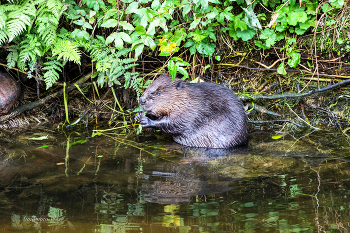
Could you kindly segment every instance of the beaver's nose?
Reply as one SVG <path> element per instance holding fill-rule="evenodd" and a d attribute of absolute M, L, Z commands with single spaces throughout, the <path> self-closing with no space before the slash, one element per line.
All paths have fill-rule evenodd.
<path fill-rule="evenodd" d="M 141 105 L 145 105 L 146 103 L 146 99 L 144 97 L 140 97 L 140 99 L 139 100 Z"/>

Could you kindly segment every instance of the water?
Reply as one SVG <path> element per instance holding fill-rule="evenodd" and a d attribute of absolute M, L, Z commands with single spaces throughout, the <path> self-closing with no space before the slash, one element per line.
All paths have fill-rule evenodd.
<path fill-rule="evenodd" d="M 168 137 L 158 133 L 137 137 L 117 136 L 110 131 L 101 131 L 103 135 L 91 137 L 92 132 L 60 132 L 46 128 L 37 128 L 14 134 L 2 134 L 0 138 L 0 232 L 177 232 L 181 233 L 194 232 L 347 232 L 350 228 L 350 159 L 349 142 L 344 135 L 335 132 L 323 131 L 311 131 L 295 134 L 260 130 L 250 133 L 250 145 L 248 149 L 230 151 L 181 148 Z"/>

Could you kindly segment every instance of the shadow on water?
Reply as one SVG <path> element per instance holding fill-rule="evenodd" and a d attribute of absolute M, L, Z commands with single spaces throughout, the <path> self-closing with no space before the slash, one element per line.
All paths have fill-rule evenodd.
<path fill-rule="evenodd" d="M 342 136 L 332 132 L 310 132 L 300 136 L 288 134 L 273 140 L 270 132 L 251 132 L 249 148 L 232 150 L 183 148 L 166 138 L 124 138 L 106 134 L 91 138 L 91 133 L 61 132 L 53 132 L 48 129 L 36 129 L 22 134 L 0 135 L 0 229 L 5 232 L 194 232 L 347 232 L 350 228 L 350 203 L 348 198 L 350 194 L 349 143 Z"/>

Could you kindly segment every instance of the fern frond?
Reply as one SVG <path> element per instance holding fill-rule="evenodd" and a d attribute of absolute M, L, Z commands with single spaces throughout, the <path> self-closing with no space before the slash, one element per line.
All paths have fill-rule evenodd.
<path fill-rule="evenodd" d="M 138 73 L 134 73 L 126 72 L 124 76 L 125 80 L 124 88 L 131 88 L 135 90 L 137 94 L 137 97 L 138 99 L 141 94 L 141 88 L 143 84 L 143 78 L 138 78 Z"/>
<path fill-rule="evenodd" d="M 91 50 L 91 46 L 89 42 L 90 41 L 74 41 L 73 44 L 77 47 L 84 47 L 82 48 L 86 51 L 90 51 Z"/>
<path fill-rule="evenodd" d="M 129 48 L 124 48 L 120 50 L 116 53 L 116 57 L 119 57 L 127 55 L 129 53 L 131 49 Z"/>
<path fill-rule="evenodd" d="M 52 50 L 53 56 L 58 55 L 58 59 L 63 58 L 66 62 L 66 60 L 73 61 L 78 64 L 80 64 L 80 58 L 81 54 L 77 47 L 72 43 L 68 40 L 57 39 L 55 43 L 54 42 L 54 47 Z"/>
<path fill-rule="evenodd" d="M 9 52 L 10 50 L 10 52 L 7 57 L 7 64 L 9 69 L 13 68 L 14 67 L 15 67 L 18 60 L 19 56 L 18 52 L 19 48 L 17 45 L 12 45 L 8 50 Z"/>
<path fill-rule="evenodd" d="M 100 72 L 104 72 L 108 70 L 109 68 L 110 70 L 111 64 L 110 62 L 103 61 L 99 61 L 101 62 L 97 62 L 96 65 L 96 70 Z"/>
<path fill-rule="evenodd" d="M 121 72 L 125 71 L 124 67 L 120 66 L 116 66 L 115 64 L 112 64 L 112 66 L 110 70 L 110 74 L 117 77 L 114 78 L 114 79 L 119 77 L 120 75 L 119 76 L 115 74 L 117 74 Z"/>
<path fill-rule="evenodd" d="M 66 6 L 60 2 L 62 1 L 54 0 L 48 0 L 50 1 L 45 1 L 40 4 L 38 8 L 38 16 L 36 22 L 37 29 L 39 34 L 42 39 L 46 44 L 46 45 L 50 45 L 55 42 L 56 38 L 56 33 L 58 26 L 60 17 L 63 11 L 61 10 Z"/>
<path fill-rule="evenodd" d="M 44 80 L 46 84 L 46 89 L 48 89 L 59 79 L 59 75 L 58 71 L 61 72 L 62 72 L 61 66 L 62 68 L 63 66 L 63 64 L 56 60 L 53 60 L 53 58 L 49 58 L 51 61 L 44 63 L 45 67 L 42 69 L 47 71 L 44 74 Z"/>
<path fill-rule="evenodd" d="M 2 44 L 6 42 L 8 38 L 7 35 L 7 30 L 6 29 L 4 30 L 0 30 L 0 46 L 1 48 Z"/>
<path fill-rule="evenodd" d="M 11 41 L 16 37 L 20 35 L 26 28 L 26 27 L 31 25 L 32 18 L 33 19 L 36 15 L 36 10 L 35 6 L 32 2 L 28 1 L 21 7 L 16 6 L 17 8 L 16 10 L 9 13 L 8 16 L 9 21 L 8 19 L 7 26 L 9 35 L 9 41 Z"/>
<path fill-rule="evenodd" d="M 39 57 L 43 56 L 44 52 L 44 51 L 41 50 L 41 45 L 36 36 L 31 34 L 27 34 L 26 37 L 28 38 L 21 42 L 21 51 L 19 55 L 19 58 L 17 62 L 19 68 L 25 70 L 26 68 L 26 63 L 29 62 L 36 64 L 37 59 L 37 55 Z"/>
<path fill-rule="evenodd" d="M 46 45 L 50 45 L 55 42 L 56 38 L 56 32 L 58 25 L 59 22 L 54 15 L 50 14 L 45 14 L 40 17 L 38 17 L 36 21 L 36 25 L 38 25 L 37 30 L 39 34 L 42 39 L 46 44 Z"/>
<path fill-rule="evenodd" d="M 91 54 L 92 58 L 93 57 L 92 61 L 94 62 L 95 61 L 99 61 L 106 58 L 107 56 L 108 58 L 108 53 L 110 52 L 106 51 L 96 50 L 97 51 L 92 51 Z"/>
<path fill-rule="evenodd" d="M 135 67 L 139 65 L 140 64 L 131 64 L 124 66 L 124 69 L 127 70 L 133 67 Z"/>
<path fill-rule="evenodd" d="M 7 15 L 6 17 L 4 6 L 0 6 L 0 29 L 1 31 L 5 29 L 6 22 L 7 18 Z"/>
<path fill-rule="evenodd" d="M 48 0 L 47 3 L 48 10 L 49 8 L 52 14 L 53 12 L 53 15 L 57 18 L 55 19 L 59 19 L 60 18 L 62 13 L 62 9 L 64 8 L 64 3 L 63 5 L 62 1 L 56 0 Z"/>

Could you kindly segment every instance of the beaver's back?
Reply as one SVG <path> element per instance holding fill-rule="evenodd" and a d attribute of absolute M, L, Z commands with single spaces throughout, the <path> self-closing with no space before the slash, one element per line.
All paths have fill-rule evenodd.
<path fill-rule="evenodd" d="M 246 144 L 248 139 L 247 124 L 246 115 L 241 102 L 233 92 L 227 88 L 219 84 L 203 82 L 205 83 L 192 84 L 188 84 L 188 101 L 184 109 L 179 109 L 177 116 L 181 117 L 183 122 L 186 122 L 187 128 L 182 135 L 175 136 L 174 140 L 181 144 L 188 145 L 192 145 L 196 147 L 205 147 L 218 148 L 231 147 Z M 179 123 L 179 118 L 175 120 Z"/>
<path fill-rule="evenodd" d="M 160 119 L 166 119 L 167 124 L 160 124 L 156 127 L 167 133 L 172 133 L 175 141 L 181 144 L 194 147 L 200 147 L 223 148 L 241 145 L 246 143 L 248 139 L 246 114 L 240 101 L 231 90 L 221 85 L 207 82 L 194 84 L 184 82 L 178 79 L 171 83 L 171 77 L 163 75 L 149 86 L 140 100 L 145 101 L 144 108 L 148 115 Z"/>

